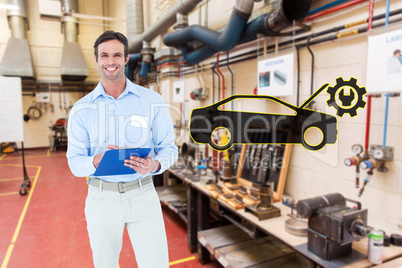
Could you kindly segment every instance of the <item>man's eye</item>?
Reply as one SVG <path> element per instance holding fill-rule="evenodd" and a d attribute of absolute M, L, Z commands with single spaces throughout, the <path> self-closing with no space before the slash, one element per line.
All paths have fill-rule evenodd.
<path fill-rule="evenodd" d="M 101 55 L 102 58 L 106 58 L 108 56 L 106 55 Z"/>

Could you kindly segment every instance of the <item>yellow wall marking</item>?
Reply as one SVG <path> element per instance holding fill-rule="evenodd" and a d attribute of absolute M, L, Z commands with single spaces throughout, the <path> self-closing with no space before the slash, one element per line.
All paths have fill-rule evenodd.
<path fill-rule="evenodd" d="M 169 263 L 169 267 L 170 266 L 181 263 L 189 261 L 196 259 L 196 258 L 195 256 L 191 256 L 193 257 L 185 258 L 180 260 L 174 261 Z"/>
<path fill-rule="evenodd" d="M 36 184 L 41 168 L 41 166 L 36 166 L 38 169 L 33 182 L 30 190 L 24 207 L 19 220 L 15 231 L 10 244 L 6 253 L 5 257 L 1 266 L 1 268 L 6 268 L 8 264 L 10 258 L 16 241 L 21 228 L 22 223 L 23 221 L 30 202 L 32 196 L 35 188 Z"/>

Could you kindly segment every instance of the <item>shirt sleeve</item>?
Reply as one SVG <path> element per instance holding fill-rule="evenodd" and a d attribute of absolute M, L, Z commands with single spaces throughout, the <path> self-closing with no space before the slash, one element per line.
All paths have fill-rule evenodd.
<path fill-rule="evenodd" d="M 90 154 L 90 141 L 88 131 L 86 125 L 84 124 L 85 120 L 85 106 L 81 105 L 75 105 L 72 109 L 69 116 L 67 131 L 68 137 L 68 146 L 66 155 L 68 160 L 68 164 L 73 175 L 79 177 L 83 177 L 92 175 L 96 169 L 93 164 L 94 154 L 92 157 Z"/>
<path fill-rule="evenodd" d="M 161 168 L 157 171 L 151 174 L 155 175 L 163 173 L 166 170 L 176 162 L 178 155 L 178 149 L 175 143 L 175 136 L 173 128 L 173 122 L 167 105 L 165 103 L 158 105 L 154 108 L 155 114 L 152 127 L 153 139 L 153 143 L 155 144 L 155 148 L 156 156 L 153 158 L 161 164 Z"/>

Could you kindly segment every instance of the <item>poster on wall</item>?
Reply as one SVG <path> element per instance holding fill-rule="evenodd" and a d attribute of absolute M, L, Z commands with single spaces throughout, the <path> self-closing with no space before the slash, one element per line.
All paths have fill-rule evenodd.
<path fill-rule="evenodd" d="M 177 102 L 181 103 L 184 102 L 184 81 L 176 81 L 174 82 L 173 83 L 173 102 Z"/>
<path fill-rule="evenodd" d="M 281 96 L 286 96 L 293 95 L 294 87 L 294 52 L 293 52 L 271 58 L 258 61 L 258 95 Z"/>
<path fill-rule="evenodd" d="M 397 30 L 369 37 L 368 42 L 367 74 L 366 90 L 370 93 L 395 92 L 402 91 L 402 35 L 402 30 Z"/>
<path fill-rule="evenodd" d="M 22 93 L 21 78 L 17 77 L 0 77 L 0 124 L 1 128 L 0 135 L 0 142 L 13 142 L 24 141 L 23 122 L 22 97 Z"/>

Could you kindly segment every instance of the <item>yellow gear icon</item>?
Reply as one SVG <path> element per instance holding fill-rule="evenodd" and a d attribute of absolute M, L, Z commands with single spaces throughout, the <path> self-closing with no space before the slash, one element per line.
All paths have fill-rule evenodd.
<path fill-rule="evenodd" d="M 345 113 L 349 113 L 350 116 L 353 117 L 357 115 L 357 109 L 365 107 L 366 103 L 363 99 L 363 97 L 367 92 L 366 87 L 359 87 L 357 84 L 357 79 L 351 77 L 349 81 L 344 81 L 342 77 L 338 77 L 336 80 L 336 83 L 334 87 L 328 87 L 327 92 L 330 96 L 330 98 L 327 102 L 328 106 L 334 107 L 337 111 L 337 116 L 342 117 Z M 349 87 L 351 88 L 349 96 L 343 96 L 344 87 Z M 336 100 L 337 96 L 342 102 L 340 106 Z M 348 108 L 342 108 L 347 107 L 352 103 L 356 103 L 352 107 Z M 357 100 L 355 99 L 356 95 L 354 91 L 357 93 Z M 345 102 L 348 105 L 344 105 Z"/>

